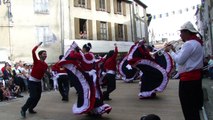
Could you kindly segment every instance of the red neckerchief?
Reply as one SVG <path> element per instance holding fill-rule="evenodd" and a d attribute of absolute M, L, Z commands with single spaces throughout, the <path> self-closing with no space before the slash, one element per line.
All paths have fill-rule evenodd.
<path fill-rule="evenodd" d="M 190 40 L 195 40 L 198 41 L 203 47 L 203 42 L 200 38 L 195 35 L 192 35 L 190 38 Z"/>

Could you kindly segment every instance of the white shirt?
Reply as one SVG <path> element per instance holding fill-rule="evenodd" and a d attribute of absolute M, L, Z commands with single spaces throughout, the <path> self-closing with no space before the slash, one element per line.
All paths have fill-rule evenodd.
<path fill-rule="evenodd" d="M 203 60 L 204 54 L 203 49 L 201 45 L 198 41 L 194 40 L 188 40 L 190 41 L 186 41 L 183 45 L 181 49 L 178 53 L 172 52 L 171 51 L 171 55 L 173 59 L 178 65 L 178 73 L 188 72 L 189 71 L 197 69 L 201 69 L 203 66 Z"/>
<path fill-rule="evenodd" d="M 211 58 L 208 62 L 208 65 L 213 65 L 213 60 Z"/>

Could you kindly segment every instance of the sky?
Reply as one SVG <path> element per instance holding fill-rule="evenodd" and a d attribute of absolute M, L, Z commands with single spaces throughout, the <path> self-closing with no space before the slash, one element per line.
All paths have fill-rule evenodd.
<path fill-rule="evenodd" d="M 201 0 L 140 0 L 149 7 L 147 7 L 147 12 L 158 13 L 164 12 L 168 11 L 177 10 L 181 8 L 185 8 L 193 5 L 200 4 Z"/>
<path fill-rule="evenodd" d="M 192 6 L 195 6 L 201 3 L 201 0 L 141 0 L 142 2 L 148 6 L 146 10 L 148 14 L 149 13 L 153 15 L 151 16 L 156 16 L 156 19 L 153 19 L 153 17 L 149 27 L 149 37 L 152 32 L 155 35 L 154 40 L 159 40 L 163 38 L 168 38 L 169 41 L 176 40 L 180 38 L 179 35 L 179 31 L 178 31 L 181 25 L 183 25 L 185 22 L 190 21 L 195 25 L 195 17 L 194 15 L 196 11 L 196 9 L 192 9 Z M 178 13 L 181 9 L 183 11 L 182 14 Z M 159 18 L 159 16 L 161 13 L 163 17 Z M 186 8 L 190 9 L 186 12 Z M 166 17 L 166 13 L 170 14 Z M 172 14 L 173 11 L 175 11 L 175 14 Z M 152 39 L 153 41 L 153 38 L 149 38 L 149 40 Z"/>

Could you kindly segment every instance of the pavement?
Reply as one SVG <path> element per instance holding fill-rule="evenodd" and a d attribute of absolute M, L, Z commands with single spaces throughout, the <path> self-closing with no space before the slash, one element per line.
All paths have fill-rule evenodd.
<path fill-rule="evenodd" d="M 39 113 L 32 115 L 27 113 L 26 120 L 140 120 L 141 116 L 149 114 L 155 114 L 159 116 L 163 120 L 184 120 L 178 96 L 178 86 L 179 80 L 170 80 L 168 84 L 166 89 L 162 93 L 158 93 L 156 98 L 152 99 L 146 99 L 140 100 L 137 95 L 139 92 L 139 87 L 138 80 L 133 83 L 125 83 L 121 80 L 117 80 L 117 88 L 111 95 L 112 100 L 104 102 L 112 106 L 112 110 L 109 114 L 105 114 L 100 118 L 96 118 L 85 115 L 74 115 L 71 110 L 73 103 L 75 103 L 77 95 L 76 96 L 76 92 L 73 87 L 70 90 L 69 102 L 62 102 L 59 92 L 55 91 L 43 92 L 40 100 L 35 110 Z M 23 120 L 20 115 L 20 110 L 21 106 L 25 103 L 28 97 L 28 93 L 24 93 L 24 98 L 19 98 L 12 100 L 8 101 L 0 102 L 0 120 Z M 211 87 L 213 81 L 208 80 L 204 79 L 204 88 L 208 87 L 206 90 L 205 95 L 211 95 L 211 96 L 207 97 L 209 99 L 205 103 L 205 109 L 208 116 L 212 117 L 212 108 L 209 107 L 209 104 L 213 105 L 210 97 L 212 98 L 212 88 Z M 209 93 L 209 87 L 211 88 Z M 213 120 L 212 118 L 208 120 Z"/>
<path fill-rule="evenodd" d="M 202 83 L 203 83 L 204 99 L 204 108 L 206 109 L 204 109 L 206 113 L 207 120 L 213 120 L 213 80 L 212 80 L 209 78 L 204 78 Z M 205 117 L 205 114 L 204 115 Z"/>

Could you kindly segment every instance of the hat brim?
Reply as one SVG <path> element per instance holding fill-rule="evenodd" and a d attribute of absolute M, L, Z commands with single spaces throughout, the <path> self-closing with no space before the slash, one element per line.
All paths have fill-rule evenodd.
<path fill-rule="evenodd" d="M 182 29 L 178 30 L 180 31 L 187 30 L 193 33 L 198 33 L 198 31 L 196 30 Z"/>

